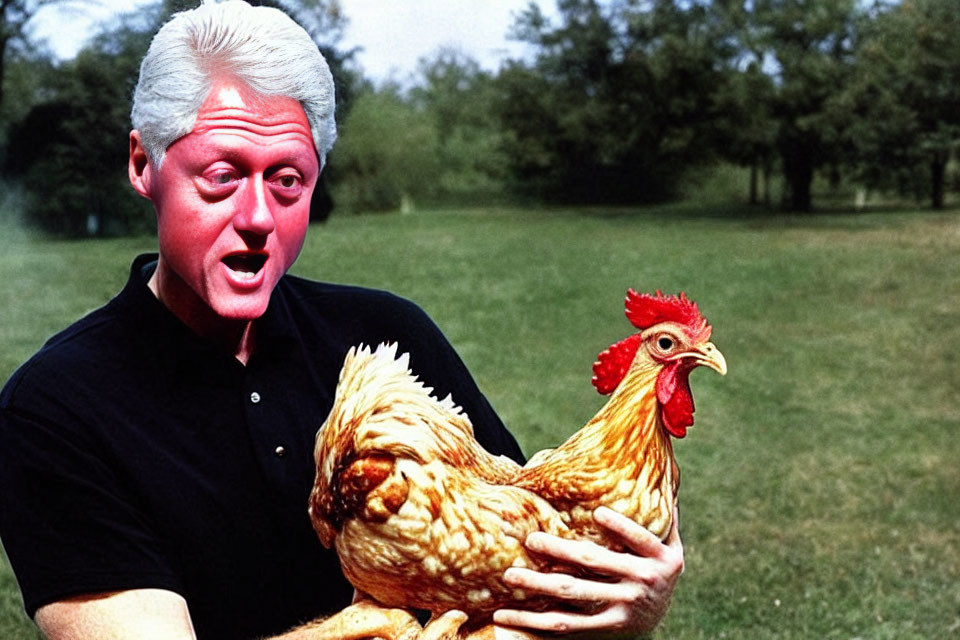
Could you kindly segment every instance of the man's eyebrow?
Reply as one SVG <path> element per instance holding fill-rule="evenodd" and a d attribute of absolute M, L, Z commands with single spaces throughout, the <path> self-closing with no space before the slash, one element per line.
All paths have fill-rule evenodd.
<path fill-rule="evenodd" d="M 205 165 L 220 161 L 225 161 L 233 164 L 242 165 L 247 164 L 249 157 L 248 152 L 241 147 L 236 145 L 213 142 L 204 145 L 193 153 L 198 165 Z M 287 165 L 299 167 L 317 156 L 312 141 L 309 150 L 305 148 L 301 151 L 286 149 L 276 151 L 277 155 L 270 157 L 269 169 L 275 169 Z"/>

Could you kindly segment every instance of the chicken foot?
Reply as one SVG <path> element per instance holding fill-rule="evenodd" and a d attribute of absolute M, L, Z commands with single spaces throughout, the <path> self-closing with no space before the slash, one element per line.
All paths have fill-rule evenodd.
<path fill-rule="evenodd" d="M 437 617 L 432 617 L 417 638 L 417 640 L 460 640 L 461 636 L 460 631 L 461 626 L 465 623 L 468 618 L 467 614 L 458 610 L 450 610 Z"/>
<path fill-rule="evenodd" d="M 423 629 L 413 614 L 405 609 L 388 608 L 369 601 L 361 601 L 347 607 L 338 613 L 302 631 L 308 631 L 310 640 L 364 640 L 372 638 L 379 638 L 385 640 L 418 640 Z M 445 636 L 440 636 L 437 640 L 445 640 Z"/>
<path fill-rule="evenodd" d="M 531 633 L 508 628 L 493 624 L 489 624 L 481 628 L 462 637 L 457 636 L 459 640 L 545 640 L 546 636 L 530 634 Z"/>
<path fill-rule="evenodd" d="M 490 624 L 470 632 L 462 632 L 461 627 L 469 617 L 464 612 L 457 610 L 450 610 L 438 617 L 431 619 L 416 640 L 545 640 L 543 636 Z"/>
<path fill-rule="evenodd" d="M 459 610 L 451 610 L 432 618 L 423 628 L 409 610 L 386 607 L 370 600 L 360 600 L 331 617 L 301 630 L 312 640 L 495 640 L 499 638 L 505 640 L 542 640 L 544 637 L 491 624 L 471 632 L 463 632 L 461 628 L 468 618 L 467 614 Z"/>

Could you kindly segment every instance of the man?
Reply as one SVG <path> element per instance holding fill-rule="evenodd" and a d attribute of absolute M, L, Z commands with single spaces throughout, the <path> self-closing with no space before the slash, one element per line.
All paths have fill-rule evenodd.
<path fill-rule="evenodd" d="M 0 400 L 0 534 L 20 585 L 27 611 L 50 639 L 310 638 L 309 627 L 284 631 L 345 607 L 352 589 L 339 573 L 336 557 L 317 542 L 305 512 L 313 479 L 312 447 L 315 430 L 327 414 L 344 354 L 353 344 L 395 341 L 412 355 L 411 365 L 441 397 L 450 392 L 473 419 L 480 442 L 491 451 L 521 458 L 521 453 L 439 330 L 415 305 L 383 292 L 309 282 L 286 274 L 302 247 L 313 188 L 335 135 L 333 87 L 328 68 L 307 34 L 282 12 L 233 0 L 178 14 L 157 33 L 144 60 L 133 106 L 128 169 L 134 189 L 155 204 L 160 254 L 137 257 L 122 293 L 51 340 L 6 384 Z M 512 569 L 504 578 L 523 588 L 592 604 L 591 613 L 502 611 L 496 619 L 505 625 L 558 631 L 615 632 L 628 636 L 652 627 L 662 617 L 683 563 L 677 532 L 665 546 L 637 525 L 609 511 L 599 511 L 596 519 L 621 537 L 632 553 L 614 553 L 592 545 L 535 534 L 527 542 L 539 552 L 609 574 L 609 583 Z"/>

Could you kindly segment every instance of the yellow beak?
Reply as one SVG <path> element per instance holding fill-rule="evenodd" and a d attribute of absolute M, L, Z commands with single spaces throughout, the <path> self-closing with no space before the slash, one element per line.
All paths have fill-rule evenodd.
<path fill-rule="evenodd" d="M 712 342 L 708 342 L 693 353 L 698 365 L 705 365 L 715 370 L 721 375 L 726 375 L 727 371 L 727 367 L 725 359 L 723 355 L 715 346 Z"/>

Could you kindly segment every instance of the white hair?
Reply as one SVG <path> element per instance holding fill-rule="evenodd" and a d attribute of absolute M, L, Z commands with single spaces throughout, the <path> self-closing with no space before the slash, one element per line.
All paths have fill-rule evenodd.
<path fill-rule="evenodd" d="M 141 64 L 131 115 L 133 127 L 139 131 L 149 159 L 157 169 L 161 166 L 166 150 L 174 141 L 190 132 L 215 80 L 224 76 L 236 78 L 262 96 L 284 96 L 299 101 L 307 117 L 321 166 L 336 137 L 334 84 L 328 65 L 308 33 L 281 10 L 268 7 L 253 7 L 242 0 L 205 1 L 199 7 L 175 14 L 155 35 Z"/>

